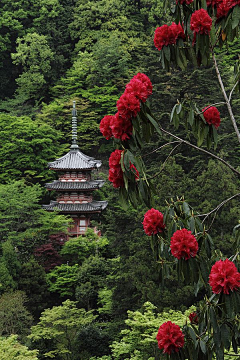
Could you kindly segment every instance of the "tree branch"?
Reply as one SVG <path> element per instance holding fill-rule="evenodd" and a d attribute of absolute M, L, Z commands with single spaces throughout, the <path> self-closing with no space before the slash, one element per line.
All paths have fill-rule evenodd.
<path fill-rule="evenodd" d="M 215 55 L 212 49 L 212 55 L 214 63 L 215 68 L 220 86 L 225 100 L 232 123 L 237 136 L 239 143 L 240 141 L 240 134 L 237 126 L 236 121 L 233 114 L 229 98 L 227 96 L 222 79 L 220 73 L 217 63 Z"/>
<path fill-rule="evenodd" d="M 187 141 L 182 139 L 179 137 L 160 127 L 160 130 L 164 133 L 169 135 L 176 139 L 180 142 L 185 144 L 198 150 L 216 159 L 224 164 L 228 167 L 235 173 L 239 176 L 240 176 L 240 172 L 237 170 L 231 165 L 223 159 L 216 155 L 208 151 L 193 144 Z"/>

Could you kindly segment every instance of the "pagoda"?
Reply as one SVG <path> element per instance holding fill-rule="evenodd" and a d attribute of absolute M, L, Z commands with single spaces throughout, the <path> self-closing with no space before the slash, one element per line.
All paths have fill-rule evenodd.
<path fill-rule="evenodd" d="M 107 201 L 97 201 L 93 200 L 93 191 L 103 186 L 104 182 L 103 180 L 91 180 L 91 172 L 101 166 L 101 161 L 88 156 L 81 152 L 77 143 L 77 113 L 74 100 L 73 104 L 72 117 L 72 144 L 68 153 L 60 158 L 48 164 L 49 168 L 59 173 L 58 180 L 45 184 L 46 188 L 49 190 L 55 190 L 58 194 L 56 201 L 51 201 L 49 205 L 43 205 L 43 208 L 49 211 L 59 210 L 61 214 L 68 215 L 73 219 L 73 225 L 69 229 L 69 236 L 75 236 L 84 235 L 88 227 L 90 227 L 90 220 L 94 214 L 100 214 L 107 206 Z"/>

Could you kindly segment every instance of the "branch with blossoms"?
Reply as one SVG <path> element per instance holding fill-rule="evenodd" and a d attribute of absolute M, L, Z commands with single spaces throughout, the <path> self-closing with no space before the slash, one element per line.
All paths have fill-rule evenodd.
<path fill-rule="evenodd" d="M 172 152 L 182 144 L 192 147 L 220 161 L 230 168 L 235 174 L 240 175 L 239 171 L 209 150 L 212 146 L 216 149 L 218 137 L 218 129 L 221 124 L 221 115 L 216 106 L 225 104 L 239 141 L 240 135 L 230 102 L 235 91 L 239 90 L 240 65 L 237 61 L 234 70 L 234 85 L 228 97 L 219 70 L 214 50 L 217 45 L 221 47 L 238 36 L 240 21 L 240 0 L 166 0 L 165 4 L 170 6 L 175 21 L 170 25 L 165 24 L 155 29 L 154 44 L 159 51 L 161 64 L 167 70 L 174 65 L 183 70 L 191 63 L 196 66 L 207 65 L 213 60 L 219 83 L 225 102 L 217 102 L 211 105 L 207 104 L 202 110 L 194 103 L 186 98 L 181 104 L 178 100 L 171 112 L 170 120 L 176 129 L 182 122 L 197 140 L 196 145 L 179 137 L 164 129 L 152 113 L 148 104 L 148 98 L 152 93 L 152 84 L 147 75 L 139 73 L 130 80 L 116 105 L 117 111 L 115 115 L 107 115 L 101 120 L 100 130 L 106 139 L 113 139 L 116 147 L 109 159 L 109 181 L 118 189 L 121 202 L 124 206 L 129 202 L 136 206 L 139 201 L 143 201 L 149 208 L 143 219 L 143 227 L 146 234 L 150 238 L 151 246 L 156 260 L 160 265 L 162 281 L 175 269 L 180 280 L 193 285 L 196 297 L 200 291 L 206 295 L 199 303 L 197 313 L 192 315 L 190 321 L 181 329 L 175 324 L 168 322 L 159 327 L 157 339 L 162 358 L 183 360 L 187 359 L 200 360 L 224 359 L 224 353 L 232 348 L 236 354 L 240 343 L 240 326 L 238 317 L 240 302 L 240 275 L 238 266 L 239 254 L 238 248 L 239 240 L 239 224 L 234 228 L 237 239 L 232 248 L 233 256 L 228 259 L 216 248 L 210 235 L 204 224 L 183 197 L 168 202 L 163 213 L 153 207 L 152 194 L 154 190 L 147 172 L 141 153 L 146 143 L 149 143 L 154 132 L 161 136 L 169 136 L 170 142 L 153 151 L 157 151 L 170 144 L 174 145 Z M 207 214 L 205 218 L 217 212 L 230 198 Z M 204 143 L 208 149 L 200 148 Z M 240 195 L 236 193 L 232 198 Z"/>

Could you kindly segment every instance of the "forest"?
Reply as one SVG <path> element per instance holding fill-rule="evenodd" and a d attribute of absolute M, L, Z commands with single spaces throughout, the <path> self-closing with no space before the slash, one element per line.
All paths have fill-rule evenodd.
<path fill-rule="evenodd" d="M 0 198 L 0 360 L 158 360 L 162 359 L 183 360 L 239 359 L 240 333 L 240 267 L 239 263 L 240 215 L 239 197 L 240 193 L 239 138 L 231 120 L 230 109 L 234 115 L 235 123 L 240 125 L 240 50 L 240 0 L 9 0 L 1 0 L 0 9 Z M 85 235 L 66 240 L 70 218 L 57 212 L 47 212 L 41 207 L 56 198 L 56 193 L 47 191 L 45 184 L 58 178 L 56 172 L 49 170 L 48 163 L 66 154 L 71 145 L 72 125 L 72 101 L 76 101 L 78 124 L 78 145 L 83 153 L 102 161 L 101 169 L 93 174 L 95 179 L 104 179 L 106 184 L 94 193 L 95 200 L 108 200 L 108 206 L 93 222 L 101 232 L 100 237 L 90 227 Z M 105 116 L 114 114 L 127 84 L 139 73 L 144 74 L 151 80 L 152 92 L 146 103 L 142 101 L 140 113 L 131 120 L 134 127 L 123 140 L 121 136 L 105 138 L 98 127 Z M 212 297 L 208 285 L 209 266 L 219 259 L 230 259 L 236 268 L 235 291 L 231 288 L 231 302 L 225 293 Z M 196 235 L 200 248 L 197 266 L 193 259 L 176 262 L 171 261 L 168 238 L 185 227 Z M 181 350 L 162 351 L 156 338 L 160 326 L 170 321 L 183 329 L 190 345 Z M 157 29 L 166 24 L 170 26 L 175 20 L 190 34 L 188 42 L 197 55 L 190 55 L 182 44 L 187 41 L 184 34 L 178 39 L 179 53 L 174 42 L 157 47 Z M 190 13 L 202 8 L 216 23 L 216 32 L 196 34 L 190 27 Z M 124 171 L 121 186 L 114 186 L 109 179 L 109 158 L 116 148 L 122 152 L 118 164 Z M 165 224 L 159 232 L 145 232 L 144 218 L 151 207 L 163 213 Z M 218 108 L 221 118 L 221 126 L 208 125 L 200 110 L 212 104 Z M 210 36 L 215 43 L 213 56 L 207 51 Z M 220 86 L 216 63 L 228 97 L 227 101 Z M 209 307 L 201 318 L 201 304 L 205 302 Z M 193 319 L 190 331 L 191 314 L 199 318 L 199 329 Z M 201 321 L 206 323 L 210 317 L 208 330 L 201 330 Z M 223 15 L 218 15 L 219 7 L 229 6 Z M 199 278 L 189 276 L 198 268 Z M 221 300 L 226 305 L 222 311 Z"/>

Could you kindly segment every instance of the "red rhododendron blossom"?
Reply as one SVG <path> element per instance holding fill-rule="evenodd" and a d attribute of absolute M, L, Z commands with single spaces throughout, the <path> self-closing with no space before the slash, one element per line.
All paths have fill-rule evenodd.
<path fill-rule="evenodd" d="M 192 324 L 198 324 L 198 322 L 199 320 L 196 312 L 192 312 L 194 313 L 190 313 L 189 318 L 189 319 Z"/>
<path fill-rule="evenodd" d="M 206 107 L 203 109 L 202 109 L 205 120 L 209 125 L 213 125 L 216 129 L 219 127 L 221 121 L 220 118 L 220 113 L 216 107 L 212 106 L 210 107 Z"/>
<path fill-rule="evenodd" d="M 139 177 L 139 172 L 135 166 L 130 162 L 130 169 L 133 173 L 135 175 L 135 179 L 138 180 L 139 180 L 140 176 Z"/>
<path fill-rule="evenodd" d="M 192 14 L 190 22 L 190 28 L 195 34 L 196 35 L 197 33 L 201 34 L 205 34 L 209 35 L 211 28 L 212 24 L 212 20 L 205 9 L 199 9 Z"/>
<path fill-rule="evenodd" d="M 213 7 L 216 5 L 220 4 L 222 1 L 223 0 L 207 0 L 207 6 L 211 6 L 210 5 Z"/>
<path fill-rule="evenodd" d="M 137 114 L 140 110 L 140 103 L 139 99 L 136 98 L 136 96 L 130 93 L 126 92 L 124 92 L 121 96 L 117 102 L 117 108 L 120 116 L 127 118 L 136 117 Z"/>
<path fill-rule="evenodd" d="M 110 127 L 110 125 L 111 121 L 114 116 L 108 115 L 104 117 L 103 118 L 100 123 L 100 130 L 103 136 L 108 140 L 113 136 L 112 131 Z"/>
<path fill-rule="evenodd" d="M 156 234 L 163 231 L 165 227 L 165 225 L 163 221 L 163 214 L 157 210 L 152 208 L 145 213 L 143 223 L 143 227 L 146 234 L 146 235 L 150 236 L 154 234 Z"/>
<path fill-rule="evenodd" d="M 217 4 L 217 18 L 226 17 L 230 9 L 236 5 L 236 2 L 232 0 L 223 0 Z"/>
<path fill-rule="evenodd" d="M 125 92 L 133 94 L 135 97 L 145 103 L 148 97 L 148 93 L 147 86 L 139 80 L 135 78 L 134 78 L 126 85 L 126 89 Z"/>
<path fill-rule="evenodd" d="M 109 168 L 109 175 L 108 180 L 113 183 L 113 187 L 117 188 L 125 186 L 124 185 L 123 172 L 121 168 L 121 166 L 117 167 L 111 168 Z"/>
<path fill-rule="evenodd" d="M 192 0 L 176 0 L 177 5 L 179 2 L 182 6 L 182 4 L 187 4 L 188 5 L 192 3 L 194 1 Z"/>
<path fill-rule="evenodd" d="M 147 75 L 143 73 L 139 73 L 132 78 L 135 79 L 136 79 L 141 81 L 147 88 L 148 95 L 149 97 L 152 93 L 152 85 L 151 81 Z"/>
<path fill-rule="evenodd" d="M 164 45 L 167 46 L 172 44 L 176 44 L 176 40 L 180 37 L 184 39 L 185 39 L 185 36 L 184 31 L 181 25 L 179 23 L 178 25 L 173 22 L 171 26 L 165 25 L 159 27 L 155 30 L 154 41 L 155 47 L 159 50 L 161 50 Z"/>
<path fill-rule="evenodd" d="M 158 348 L 163 349 L 163 353 L 166 353 L 170 355 L 173 353 L 178 352 L 184 345 L 184 336 L 179 326 L 175 324 L 170 321 L 163 323 L 159 328 L 158 333 L 156 338 L 158 342 Z"/>
<path fill-rule="evenodd" d="M 198 249 L 198 243 L 195 237 L 191 232 L 186 229 L 182 229 L 176 231 L 171 238 L 171 241 L 170 246 L 172 255 L 178 259 L 182 259 L 187 260 L 191 258 L 189 257 L 195 257 L 197 253 Z"/>
<path fill-rule="evenodd" d="M 124 150 L 115 150 L 115 151 L 111 153 L 109 160 L 109 181 L 112 182 L 114 187 L 116 188 L 123 187 L 124 185 L 123 173 L 120 162 L 121 160 L 121 155 L 123 151 Z"/>
<path fill-rule="evenodd" d="M 171 44 L 174 44 L 175 40 L 171 30 L 168 25 L 164 25 L 160 27 L 159 27 L 155 30 L 154 41 L 155 47 L 159 50 L 160 50 L 164 47 L 162 46 L 167 46 Z"/>
<path fill-rule="evenodd" d="M 109 166 L 111 167 L 115 167 L 120 165 L 121 155 L 123 151 L 124 150 L 119 150 L 117 149 L 113 152 L 112 152 L 109 158 Z"/>
<path fill-rule="evenodd" d="M 237 269 L 234 263 L 232 262 L 228 259 L 224 261 L 220 260 L 215 263 L 212 267 L 209 278 L 209 283 L 212 288 L 213 293 L 218 294 L 222 292 L 225 294 L 229 294 L 229 290 L 233 291 L 240 287 L 240 274 Z"/>
<path fill-rule="evenodd" d="M 119 112 L 113 116 L 110 123 L 110 127 L 112 134 L 115 138 L 120 139 L 123 141 L 129 139 L 132 133 L 132 128 L 133 128 L 131 120 L 128 117 L 120 116 Z"/>
<path fill-rule="evenodd" d="M 175 37 L 175 41 L 176 40 L 179 38 L 185 39 L 185 35 L 184 30 L 181 24 L 177 24 L 174 22 L 172 22 L 171 26 L 170 24 L 170 29 L 171 29 Z"/>

